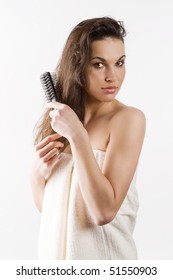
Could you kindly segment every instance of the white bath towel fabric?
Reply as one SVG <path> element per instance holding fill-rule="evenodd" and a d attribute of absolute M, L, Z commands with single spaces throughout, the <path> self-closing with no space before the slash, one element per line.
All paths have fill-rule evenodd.
<path fill-rule="evenodd" d="M 118 259 L 122 260 L 127 259 L 137 259 L 137 252 L 133 237 L 133 232 L 136 220 L 136 216 L 138 208 L 138 198 L 137 191 L 135 187 L 136 173 L 132 181 L 126 197 L 117 214 L 113 221 L 105 225 L 101 226 L 95 225 L 92 221 L 91 217 L 85 206 L 80 190 L 71 154 L 63 153 L 62 154 L 56 170 L 49 180 L 45 189 L 38 244 L 38 259 L 77 260 L 104 260 Z M 92 150 L 101 169 L 102 167 L 105 155 L 105 152 L 98 150 Z"/>

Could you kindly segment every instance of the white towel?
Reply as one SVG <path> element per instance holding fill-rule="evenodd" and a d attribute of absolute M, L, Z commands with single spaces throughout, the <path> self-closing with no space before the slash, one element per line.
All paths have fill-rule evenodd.
<path fill-rule="evenodd" d="M 135 244 L 133 238 L 133 232 L 135 224 L 138 207 L 138 195 L 135 187 L 136 173 L 132 181 L 126 197 L 122 205 L 113 221 L 103 226 L 94 225 L 85 205 L 80 190 L 71 154 L 62 153 L 62 157 L 60 159 L 56 170 L 47 183 L 44 196 L 38 245 L 39 245 L 38 255 L 39 259 L 55 259 L 62 260 L 66 259 L 73 260 L 79 260 L 126 259 L 137 259 L 137 253 Z M 99 166 L 102 168 L 105 155 L 105 152 L 98 150 L 93 150 L 94 153 Z"/>

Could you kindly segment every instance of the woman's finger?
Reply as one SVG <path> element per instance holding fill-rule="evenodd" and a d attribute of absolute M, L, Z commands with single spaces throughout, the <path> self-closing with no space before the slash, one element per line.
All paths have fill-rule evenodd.
<path fill-rule="evenodd" d="M 55 141 L 53 142 L 48 143 L 48 144 L 38 151 L 39 155 L 40 158 L 44 157 L 48 152 L 55 148 L 58 150 L 58 149 L 63 147 L 64 145 L 63 143 L 59 141 L 60 142 Z"/>
<path fill-rule="evenodd" d="M 58 157 L 59 153 L 58 148 L 55 148 L 51 150 L 43 157 L 43 162 L 45 163 L 52 159 L 56 154 Z"/>
<path fill-rule="evenodd" d="M 50 142 L 52 142 L 56 140 L 61 137 L 63 137 L 57 133 L 50 135 L 46 137 L 37 144 L 36 145 L 35 147 L 36 151 L 39 150 L 45 146 Z"/>
<path fill-rule="evenodd" d="M 48 103 L 45 105 L 45 108 L 48 108 L 57 109 L 61 108 L 65 105 L 59 102 L 53 101 Z"/>

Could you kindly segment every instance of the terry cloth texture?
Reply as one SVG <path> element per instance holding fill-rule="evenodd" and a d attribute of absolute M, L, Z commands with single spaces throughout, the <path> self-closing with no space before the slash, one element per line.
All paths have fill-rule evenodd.
<path fill-rule="evenodd" d="M 38 247 L 38 259 L 77 260 L 109 260 L 113 259 L 118 260 L 133 259 L 137 259 L 137 253 L 135 244 L 133 238 L 133 234 L 138 208 L 138 195 L 135 187 L 136 173 L 135 173 L 127 194 L 115 218 L 108 224 L 101 226 L 94 224 L 89 212 L 86 207 L 79 188 L 77 175 L 74 166 L 72 155 L 62 152 L 57 168 L 47 183 L 44 196 L 39 236 Z M 93 150 L 95 157 L 100 168 L 102 169 L 105 155 L 105 152 L 98 150 Z"/>

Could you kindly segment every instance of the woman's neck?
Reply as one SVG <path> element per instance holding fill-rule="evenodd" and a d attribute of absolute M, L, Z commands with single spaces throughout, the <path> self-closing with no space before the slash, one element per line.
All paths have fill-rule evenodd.
<path fill-rule="evenodd" d="M 99 102 L 97 101 L 93 102 L 87 101 L 85 106 L 85 110 L 84 125 L 85 125 L 90 122 L 90 121 L 94 119 L 102 116 L 110 112 L 115 101 L 105 102 Z"/>

